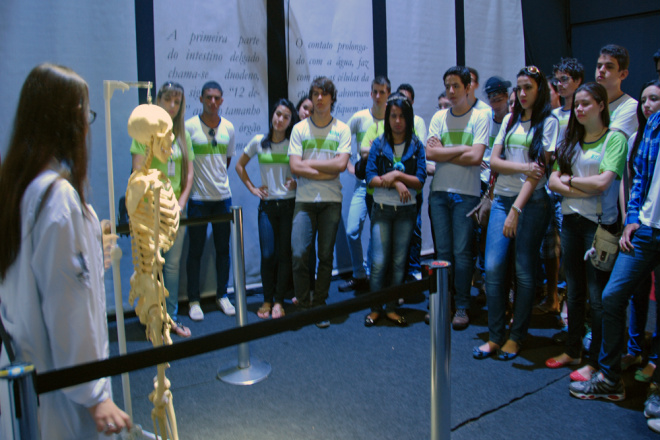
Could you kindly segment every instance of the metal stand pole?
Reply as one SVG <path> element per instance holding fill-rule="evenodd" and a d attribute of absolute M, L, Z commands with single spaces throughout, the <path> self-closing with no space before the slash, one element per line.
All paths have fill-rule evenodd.
<path fill-rule="evenodd" d="M 0 379 L 4 380 L 2 385 L 8 387 L 9 407 L 7 408 L 3 407 L 2 410 L 11 414 L 9 418 L 12 422 L 10 429 L 13 435 L 13 440 L 40 440 L 40 436 L 37 411 L 38 403 L 34 382 L 36 373 L 33 365 L 24 363 L 16 363 L 0 369 Z"/>
<path fill-rule="evenodd" d="M 450 369 L 451 332 L 450 328 L 451 314 L 451 306 L 448 285 L 448 279 L 450 263 L 445 261 L 433 261 L 429 267 L 435 271 L 437 283 L 436 292 L 430 295 L 431 363 L 431 440 L 450 440 L 451 426 L 451 416 Z"/>
<path fill-rule="evenodd" d="M 236 316 L 238 326 L 243 328 L 247 323 L 247 313 L 245 279 L 245 271 L 242 210 L 241 206 L 231 206 L 233 216 L 231 242 L 235 299 L 237 311 Z M 236 385 L 250 385 L 264 380 L 271 373 L 271 367 L 269 363 L 251 358 L 248 343 L 238 344 L 238 364 L 227 364 L 218 369 L 217 378 L 225 382 Z"/>

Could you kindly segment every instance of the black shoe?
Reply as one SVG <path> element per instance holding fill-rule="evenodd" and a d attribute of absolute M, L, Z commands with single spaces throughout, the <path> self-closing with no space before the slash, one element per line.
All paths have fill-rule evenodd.
<path fill-rule="evenodd" d="M 369 283 L 368 278 L 350 278 L 348 281 L 338 287 L 338 291 L 345 292 L 353 290 L 360 291 L 369 289 Z"/>
<path fill-rule="evenodd" d="M 370 327 L 374 326 L 376 322 L 380 316 L 379 315 L 376 319 L 372 319 L 370 315 L 371 314 L 369 314 L 365 316 L 364 321 L 364 326 L 366 327 Z"/>

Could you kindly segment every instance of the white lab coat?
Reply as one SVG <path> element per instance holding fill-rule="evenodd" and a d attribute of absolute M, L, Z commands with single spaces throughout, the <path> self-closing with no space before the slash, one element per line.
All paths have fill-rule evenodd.
<path fill-rule="evenodd" d="M 0 313 L 7 331 L 11 337 L 17 360 L 33 363 L 38 373 L 106 358 L 109 354 L 101 231 L 98 219 L 90 205 L 84 214 L 78 194 L 67 180 L 61 178 L 50 168 L 33 180 L 25 191 L 21 204 L 21 246 L 17 259 L 9 269 L 4 280 L 0 280 Z M 87 408 L 99 403 L 112 396 L 109 377 L 88 383 L 40 395 L 39 415 L 41 435 L 43 439 L 79 439 L 108 438 L 97 432 L 95 424 Z M 35 223 L 35 216 L 42 197 L 47 188 L 56 178 L 57 180 Z M 2 437 L 7 439 L 7 411 L 2 410 Z M 8 404 L 8 396 L 3 392 L 0 396 L 2 408 Z M 0 365 L 9 364 L 5 349 L 3 350 Z"/>

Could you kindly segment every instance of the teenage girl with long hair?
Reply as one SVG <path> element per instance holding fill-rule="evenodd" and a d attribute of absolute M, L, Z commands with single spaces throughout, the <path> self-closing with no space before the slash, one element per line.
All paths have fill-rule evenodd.
<path fill-rule="evenodd" d="M 157 104 L 168 112 L 173 121 L 173 131 L 175 138 L 172 147 L 173 152 L 167 164 L 160 162 L 155 156 L 152 160 L 151 167 L 160 171 L 169 178 L 180 209 L 180 215 L 185 218 L 185 209 L 192 186 L 193 178 L 193 163 L 194 155 L 190 135 L 185 129 L 185 95 L 183 87 L 179 83 L 167 82 L 159 90 L 157 96 Z M 163 255 L 165 262 L 163 268 L 164 285 L 170 295 L 166 298 L 167 311 L 174 323 L 171 330 L 180 337 L 187 337 L 191 335 L 190 329 L 181 324 L 178 319 L 178 309 L 180 266 L 186 227 L 180 226 L 175 241 L 169 251 Z M 146 147 L 134 140 L 131 146 L 133 171 L 138 169 L 144 164 Z"/>
<path fill-rule="evenodd" d="M 550 95 L 547 79 L 536 66 L 529 66 L 520 70 L 517 76 L 516 99 L 513 112 L 504 118 L 500 132 L 495 140 L 491 160 L 491 169 L 499 174 L 494 190 L 495 197 L 491 211 L 487 234 L 486 251 L 486 285 L 488 312 L 489 340 L 484 344 L 473 349 L 473 357 L 480 359 L 495 355 L 501 360 L 511 360 L 519 354 L 522 340 L 526 337 L 535 294 L 535 281 L 541 243 L 546 230 L 550 212 L 550 200 L 544 188 L 546 180 L 546 168 L 555 145 L 559 126 L 558 120 L 551 114 Z M 506 318 L 506 306 L 509 295 L 509 287 L 506 281 L 507 256 L 511 246 L 515 246 L 515 261 L 517 288 L 514 309 L 514 317 L 508 338 L 505 334 Z"/>
<path fill-rule="evenodd" d="M 426 165 L 424 145 L 414 133 L 414 115 L 412 104 L 404 95 L 398 93 L 390 96 L 387 102 L 384 123 L 384 134 L 374 141 L 369 152 L 366 170 L 366 181 L 374 190 L 371 220 L 371 256 L 372 260 L 370 284 L 371 291 L 377 291 L 387 286 L 395 286 L 403 283 L 412 235 L 417 219 L 416 194 L 423 187 L 426 177 Z M 396 301 L 385 304 L 385 317 L 399 326 L 408 325 L 405 317 L 397 314 Z M 373 307 L 370 314 L 365 317 L 364 326 L 372 327 L 382 314 L 382 306 Z"/>
<path fill-rule="evenodd" d="M 283 305 L 285 294 L 292 290 L 291 234 L 296 190 L 296 182 L 293 178 L 289 165 L 288 150 L 289 140 L 293 126 L 299 121 L 295 107 L 288 99 L 280 99 L 273 107 L 270 118 L 269 131 L 266 135 L 256 135 L 247 145 L 236 166 L 237 173 L 250 192 L 260 199 L 258 214 L 259 236 L 261 255 L 261 275 L 264 297 L 264 301 L 257 314 L 260 318 L 265 319 L 271 316 L 275 319 L 285 316 Z M 258 158 L 261 175 L 261 186 L 256 186 L 251 180 L 245 168 L 255 154 Z"/>
<path fill-rule="evenodd" d="M 28 76 L 22 88 L 8 149 L 0 173 L 0 313 L 17 361 L 31 364 L 41 373 L 108 358 L 109 354 L 101 228 L 97 217 L 87 198 L 89 152 L 88 147 L 89 127 L 97 115 L 89 109 L 88 84 L 70 68 L 45 63 L 35 67 Z M 40 438 L 103 438 L 101 431 L 109 435 L 131 427 L 129 417 L 112 402 L 110 378 L 104 378 L 40 395 L 38 413 Z M 0 437 L 11 438 L 9 432 L 13 421 L 6 386 L 0 394 L 2 417 Z M 3 346 L 0 365 L 9 365 L 8 350 Z"/>
<path fill-rule="evenodd" d="M 581 85 L 575 92 L 571 114 L 564 138 L 557 150 L 557 162 L 550 179 L 550 189 L 564 196 L 562 201 L 563 225 L 561 233 L 562 253 L 567 282 L 568 334 L 565 352 L 546 361 L 548 368 L 557 368 L 569 365 L 577 365 L 581 362 L 587 298 L 590 304 L 592 339 L 587 356 L 587 365 L 571 374 L 572 380 L 588 380 L 597 368 L 602 338 L 602 293 L 611 274 L 595 268 L 584 256 L 591 247 L 599 224 L 614 233 L 619 231 L 617 202 L 619 183 L 624 170 L 627 150 L 627 140 L 621 132 L 609 130 L 610 120 L 607 91 L 601 84 L 591 82 Z"/>

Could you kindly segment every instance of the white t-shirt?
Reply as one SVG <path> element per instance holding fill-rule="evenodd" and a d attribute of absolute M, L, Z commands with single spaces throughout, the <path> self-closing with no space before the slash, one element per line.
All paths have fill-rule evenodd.
<path fill-rule="evenodd" d="M 610 122 L 609 128 L 612 130 L 618 130 L 624 133 L 627 138 L 637 131 L 638 126 L 637 113 L 637 101 L 628 95 L 624 94 L 609 104 Z"/>
<path fill-rule="evenodd" d="M 264 135 L 260 134 L 253 137 L 251 141 L 245 146 L 244 153 L 251 158 L 257 154 L 259 163 L 261 178 L 261 185 L 267 186 L 268 192 L 267 200 L 289 199 L 295 197 L 296 191 L 287 189 L 285 185 L 288 179 L 292 178 L 292 174 L 290 169 L 288 153 L 289 141 L 287 138 L 280 143 L 270 143 L 270 149 L 264 150 L 262 146 L 262 142 Z"/>
<path fill-rule="evenodd" d="M 227 159 L 235 155 L 235 140 L 233 124 L 223 117 L 217 127 L 208 127 L 202 122 L 199 116 L 195 116 L 186 121 L 185 126 L 190 135 L 195 156 L 194 165 L 194 178 L 190 198 L 197 201 L 216 201 L 225 200 L 231 197 L 227 168 Z M 213 129 L 215 135 L 212 139 L 208 132 Z M 213 138 L 217 144 L 213 146 Z"/>
<path fill-rule="evenodd" d="M 356 139 L 356 148 L 351 151 L 351 161 L 354 162 L 359 158 L 359 149 L 362 143 L 362 141 L 369 127 L 376 123 L 383 124 L 383 119 L 378 119 L 373 116 L 371 109 L 367 108 L 357 112 L 350 118 L 346 124 L 349 126 L 352 135 L 355 135 Z"/>
<path fill-rule="evenodd" d="M 398 191 L 394 188 L 388 188 L 376 187 L 373 194 L 374 199 L 374 203 L 395 206 L 413 205 L 416 204 L 416 191 L 408 189 L 408 190 L 411 195 L 410 201 L 402 203 Z M 401 160 L 405 147 L 405 143 L 403 143 L 394 145 L 394 159 L 395 163 Z M 411 148 L 413 148 L 411 144 Z"/>
<path fill-rule="evenodd" d="M 487 183 L 490 181 L 490 176 L 491 172 L 490 167 L 490 160 L 492 153 L 492 149 L 494 142 L 496 138 L 499 133 L 500 128 L 502 124 L 497 122 L 491 117 L 490 124 L 490 128 L 488 144 L 484 152 L 483 161 L 488 165 L 488 169 L 482 169 L 480 173 L 480 177 L 482 182 Z"/>
<path fill-rule="evenodd" d="M 335 118 L 325 127 L 317 127 L 310 117 L 294 125 L 290 138 L 288 156 L 298 155 L 304 160 L 312 159 L 317 160 L 329 160 L 340 154 L 351 154 L 351 133 L 348 126 Z M 334 180 L 315 180 L 302 177 L 297 178 L 296 202 L 342 202 L 342 186 L 338 175 Z"/>
<path fill-rule="evenodd" d="M 595 142 L 582 144 L 574 159 L 572 170 L 574 177 L 585 177 L 597 175 L 607 171 L 615 172 L 617 177 L 602 196 L 582 197 L 572 197 L 564 196 L 562 202 L 562 211 L 564 215 L 576 213 L 581 215 L 596 223 L 598 222 L 597 212 L 598 214 L 597 204 L 599 197 L 601 198 L 602 218 L 602 224 L 609 225 L 615 223 L 618 215 L 617 203 L 621 177 L 626 163 L 627 145 L 625 137 L 622 133 L 610 131 Z M 554 168 L 558 169 L 557 163 Z"/>
<path fill-rule="evenodd" d="M 414 115 L 414 129 L 415 133 L 422 143 L 425 144 L 427 139 L 427 131 L 425 122 L 423 118 L 417 115 Z"/>
<path fill-rule="evenodd" d="M 556 116 L 559 121 L 559 133 L 557 139 L 556 145 L 558 146 L 564 138 L 567 127 L 570 117 L 572 111 L 571 109 L 567 110 L 562 110 L 564 108 L 560 107 L 552 110 L 552 114 Z"/>
<path fill-rule="evenodd" d="M 433 116 L 429 129 L 429 137 L 435 137 L 441 141 L 444 147 L 449 147 L 459 145 L 466 145 L 471 146 L 475 144 L 488 145 L 489 127 L 490 120 L 489 113 L 473 108 L 461 116 L 455 116 L 451 109 L 440 110 Z M 435 172 L 431 186 L 431 191 L 441 191 L 476 196 L 480 196 L 480 165 L 470 166 L 459 165 L 448 162 L 437 162 Z"/>
<path fill-rule="evenodd" d="M 531 121 L 522 122 L 518 119 L 507 136 L 507 144 L 504 148 L 505 155 L 505 159 L 511 161 L 521 163 L 530 163 L 529 154 L 529 150 L 533 137 L 533 130 L 531 130 Z M 520 191 L 527 177 L 524 173 L 519 173 L 510 175 L 500 174 L 497 180 L 494 191 L 495 194 L 510 197 L 516 196 Z M 555 150 L 559 127 L 559 122 L 555 117 L 551 116 L 544 121 L 543 130 L 543 149 L 547 152 L 551 152 Z M 512 114 L 507 114 L 504 119 L 499 133 L 495 141 L 495 145 L 504 145 L 504 139 L 507 125 Z M 539 181 L 536 189 L 543 188 L 547 181 L 545 174 Z"/>

